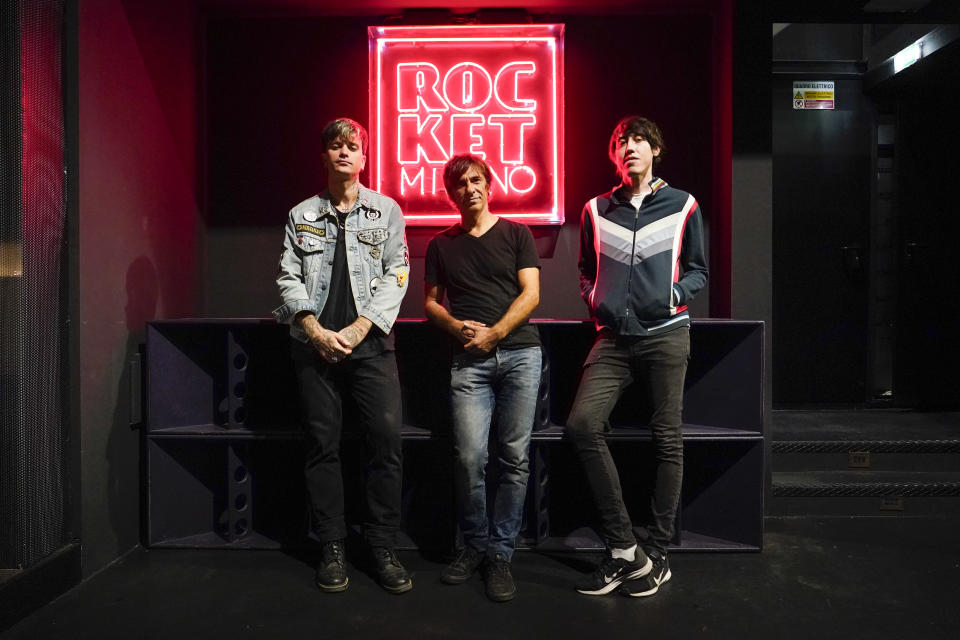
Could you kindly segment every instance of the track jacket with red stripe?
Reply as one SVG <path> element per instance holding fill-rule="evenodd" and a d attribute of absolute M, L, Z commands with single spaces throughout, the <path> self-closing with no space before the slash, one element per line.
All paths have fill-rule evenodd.
<path fill-rule="evenodd" d="M 638 208 L 632 204 L 630 191 L 622 186 L 588 201 L 582 211 L 579 264 L 581 293 L 599 330 L 607 330 L 623 336 L 643 336 L 660 334 L 689 324 L 687 305 L 706 283 L 707 271 L 699 206 L 691 194 L 668 186 L 662 179 L 654 178 L 650 184 L 652 191 L 644 196 Z"/>

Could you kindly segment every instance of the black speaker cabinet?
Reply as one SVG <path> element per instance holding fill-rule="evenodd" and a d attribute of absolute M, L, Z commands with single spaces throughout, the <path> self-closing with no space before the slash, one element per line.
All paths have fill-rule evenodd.
<path fill-rule="evenodd" d="M 268 320 L 198 319 L 149 323 L 147 335 L 147 418 L 146 425 L 148 545 L 156 547 L 273 548 L 306 544 L 306 506 L 302 475 L 304 445 L 287 329 Z M 762 545 L 763 483 L 763 323 L 706 319 L 693 321 L 683 412 L 684 481 L 674 546 L 675 550 L 759 550 Z M 586 321 L 538 321 L 545 356 L 530 455 L 531 474 L 520 546 L 557 550 L 597 549 L 603 546 L 593 527 L 596 518 L 581 469 L 562 432 L 579 379 L 581 366 L 594 338 L 594 327 Z M 421 320 L 399 320 L 395 327 L 398 363 L 404 404 L 404 475 L 402 548 L 450 548 L 455 532 L 447 394 L 449 345 L 445 337 Z M 649 510 L 652 463 L 651 433 L 645 424 L 649 411 L 642 395 L 628 388 L 612 414 L 608 441 L 618 466 L 628 508 L 639 524 Z M 362 471 L 358 440 L 346 434 L 343 446 L 348 518 L 356 516 Z"/>

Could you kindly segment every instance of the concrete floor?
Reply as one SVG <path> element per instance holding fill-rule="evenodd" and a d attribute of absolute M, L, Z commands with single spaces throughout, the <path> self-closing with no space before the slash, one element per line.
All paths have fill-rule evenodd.
<path fill-rule="evenodd" d="M 406 551 L 400 557 L 414 573 L 414 591 L 402 596 L 390 596 L 353 563 L 361 564 L 363 553 L 352 553 L 350 589 L 340 594 L 320 594 L 313 585 L 312 558 L 273 551 L 136 551 L 4 632 L 0 639 L 225 638 L 553 638 L 851 638 L 960 639 L 960 520 L 953 518 L 893 518 L 767 519 L 763 553 L 688 553 L 671 555 L 674 578 L 650 599 L 582 596 L 571 587 L 579 572 L 588 570 L 595 556 L 579 554 L 546 555 L 519 551 L 513 561 L 519 596 L 504 605 L 486 601 L 479 577 L 455 588 L 438 582 L 440 563 Z"/>

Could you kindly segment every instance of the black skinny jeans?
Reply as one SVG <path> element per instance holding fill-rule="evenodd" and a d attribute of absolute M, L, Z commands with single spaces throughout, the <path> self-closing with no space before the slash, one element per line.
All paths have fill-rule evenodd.
<path fill-rule="evenodd" d="M 619 476 L 604 436 L 605 427 L 615 405 L 625 388 L 636 379 L 645 386 L 653 411 L 650 423 L 655 451 L 656 477 L 651 506 L 653 521 L 648 527 L 649 537 L 643 544 L 664 554 L 674 531 L 674 524 L 679 503 L 683 471 L 683 448 L 681 426 L 683 386 L 690 350 L 688 325 L 663 334 L 638 338 L 616 339 L 598 336 L 584 364 L 582 377 L 566 427 L 566 435 L 574 447 L 583 466 L 600 517 L 603 539 L 610 548 L 628 548 L 637 543 L 623 499 Z"/>
<path fill-rule="evenodd" d="M 402 411 L 399 382 L 394 351 L 388 351 L 358 359 L 349 358 L 341 364 L 326 364 L 311 346 L 292 339 L 291 350 L 298 379 L 303 420 L 308 446 L 305 468 L 305 476 L 311 511 L 310 537 L 322 543 L 346 537 L 344 514 L 344 491 L 340 460 L 340 445 L 343 426 L 343 399 L 349 397 L 353 398 L 366 453 L 366 510 L 364 522 L 364 536 L 369 545 L 393 548 L 401 517 L 402 449 L 400 430 Z"/>

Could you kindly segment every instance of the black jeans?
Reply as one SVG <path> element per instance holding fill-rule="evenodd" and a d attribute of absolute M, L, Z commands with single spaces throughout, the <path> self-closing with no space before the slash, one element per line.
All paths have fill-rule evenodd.
<path fill-rule="evenodd" d="M 292 353 L 298 379 L 303 419 L 308 445 L 305 468 L 305 476 L 311 511 L 310 537 L 321 543 L 346 537 L 347 532 L 344 517 L 344 491 L 340 460 L 340 446 L 344 412 L 344 399 L 350 397 L 357 408 L 358 425 L 364 441 L 366 456 L 366 510 L 364 522 L 364 536 L 370 545 L 393 548 L 401 517 L 402 447 L 400 432 L 402 409 L 395 355 L 393 350 L 358 359 L 349 358 L 341 364 L 331 365 L 324 362 L 311 346 L 292 339 Z"/>
<path fill-rule="evenodd" d="M 566 427 L 566 436 L 572 442 L 584 469 L 600 518 L 603 538 L 610 548 L 629 548 L 637 542 L 623 499 L 619 476 L 603 434 L 610 414 L 624 389 L 636 379 L 645 386 L 653 411 L 650 423 L 655 451 L 656 470 L 651 509 L 653 521 L 648 527 L 649 537 L 643 544 L 663 553 L 673 535 L 683 476 L 683 448 L 681 426 L 683 386 L 689 355 L 689 327 L 685 326 L 664 334 L 639 338 L 616 339 L 599 336 L 585 362 L 582 377 Z"/>

